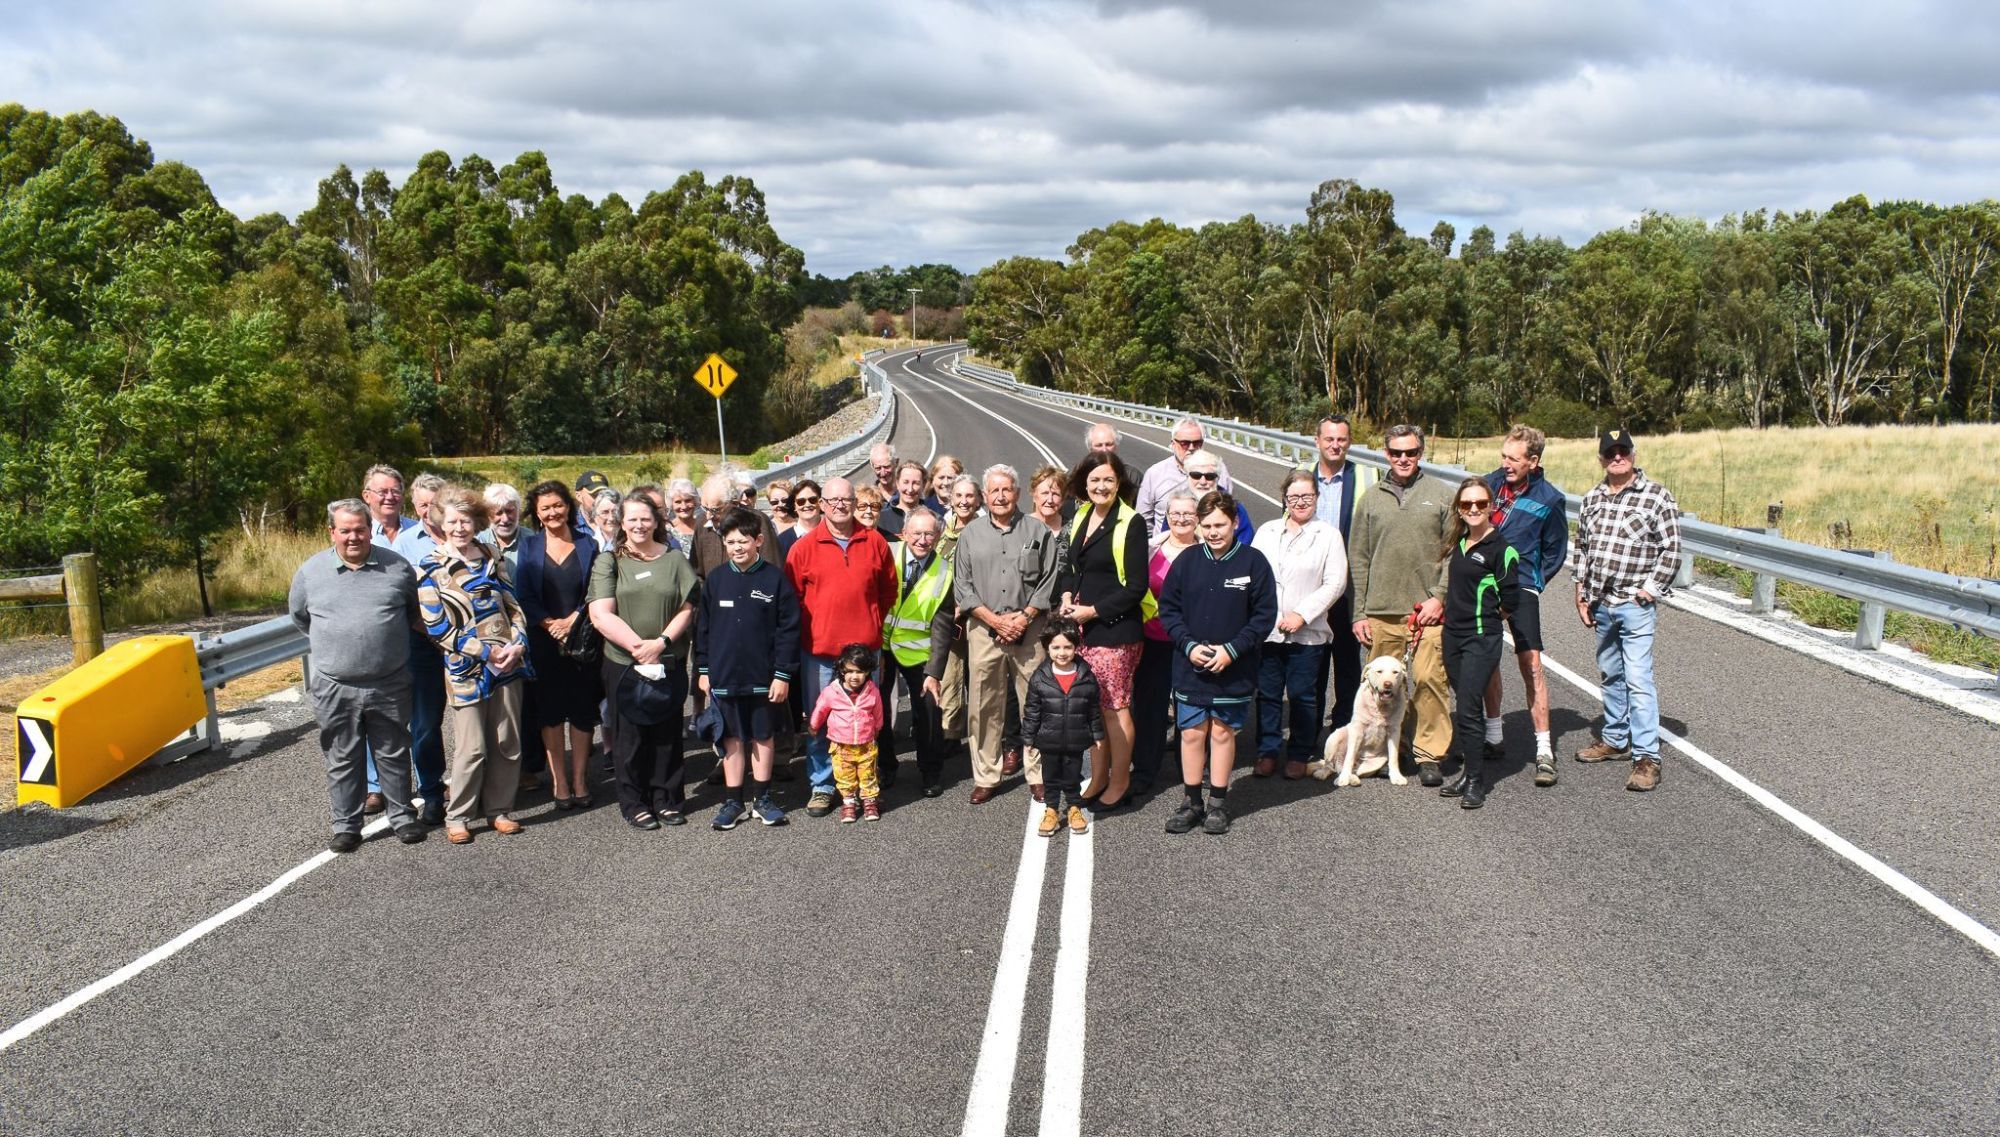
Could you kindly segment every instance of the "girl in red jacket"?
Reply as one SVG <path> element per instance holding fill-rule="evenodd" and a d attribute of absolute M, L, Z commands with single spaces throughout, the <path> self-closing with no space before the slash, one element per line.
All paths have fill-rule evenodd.
<path fill-rule="evenodd" d="M 877 665 L 876 654 L 867 644 L 853 643 L 842 649 L 834 669 L 837 682 L 823 688 L 811 715 L 810 728 L 814 733 L 826 729 L 837 789 L 842 799 L 841 823 L 880 820 L 876 738 L 884 720 L 881 694 L 872 679 Z"/>

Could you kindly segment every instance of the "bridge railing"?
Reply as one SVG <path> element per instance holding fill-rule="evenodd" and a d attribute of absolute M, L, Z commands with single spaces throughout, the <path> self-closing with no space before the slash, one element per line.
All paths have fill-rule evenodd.
<path fill-rule="evenodd" d="M 1751 529 L 1741 529 L 1704 522 L 1684 513 L 1681 523 L 1684 575 L 1694 556 L 1712 559 L 1767 578 L 1789 581 L 1856 600 L 1865 605 L 1855 644 L 1870 648 L 1879 645 L 1879 614 L 1871 621 L 1869 607 L 1902 611 L 2000 639 L 2000 582 L 1939 572 L 1880 559 L 1870 552 L 1830 549 Z M 1312 438 L 1269 427 L 1159 407 L 1052 390 L 1019 383 L 1010 372 L 968 362 L 961 357 L 953 364 L 958 374 L 1051 403 L 1165 426 L 1191 416 L 1215 439 L 1299 465 L 1314 460 L 1318 454 Z M 1356 446 L 1348 456 L 1364 465 L 1386 470 L 1386 455 Z M 1425 471 L 1455 480 L 1467 475 L 1467 470 L 1425 462 Z M 1573 521 L 1583 501 L 1578 495 L 1566 495 L 1566 512 Z"/>

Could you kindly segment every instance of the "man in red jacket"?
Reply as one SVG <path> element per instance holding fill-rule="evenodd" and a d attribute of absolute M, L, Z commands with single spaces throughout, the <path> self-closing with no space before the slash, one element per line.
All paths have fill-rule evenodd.
<path fill-rule="evenodd" d="M 803 698 L 806 706 L 815 706 L 821 689 L 834 681 L 836 659 L 846 645 L 859 643 L 879 648 L 885 615 L 897 600 L 897 581 L 893 557 L 885 538 L 873 529 L 856 523 L 854 487 L 846 478 L 832 478 L 822 486 L 823 524 L 797 540 L 786 557 L 785 570 L 800 598 L 803 619 L 801 638 L 805 657 Z M 808 745 L 808 766 L 812 789 L 806 813 L 813 817 L 825 817 L 838 802 L 829 747 L 823 737 L 814 734 Z"/>

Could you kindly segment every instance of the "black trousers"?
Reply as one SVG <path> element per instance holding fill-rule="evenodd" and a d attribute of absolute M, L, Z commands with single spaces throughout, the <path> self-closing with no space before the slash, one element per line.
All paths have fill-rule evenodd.
<path fill-rule="evenodd" d="M 1343 596 L 1329 612 L 1328 618 L 1333 637 L 1320 667 L 1319 689 L 1325 693 L 1330 671 L 1334 685 L 1331 695 L 1327 697 L 1327 734 L 1351 722 L 1354 697 L 1360 685 L 1364 651 L 1352 630 L 1353 619 L 1351 606 L 1348 596 Z"/>
<path fill-rule="evenodd" d="M 1062 752 L 1042 751 L 1042 771 L 1046 788 L 1046 804 L 1052 809 L 1081 804 L 1081 780 L 1083 752 Z"/>
<path fill-rule="evenodd" d="M 1144 790 L 1158 784 L 1162 762 L 1167 760 L 1169 729 L 1171 725 L 1171 697 L 1173 650 L 1168 642 L 1146 638 L 1134 676 L 1132 714 L 1135 733 L 1132 762 L 1132 776 L 1134 789 Z M 1170 785 L 1179 785 L 1181 777 L 1177 743 L 1171 756 Z"/>
<path fill-rule="evenodd" d="M 899 765 L 899 744 L 895 728 L 895 689 L 898 677 L 909 696 L 911 709 L 910 728 L 920 774 L 925 785 L 936 783 L 941 774 L 944 744 L 941 711 L 923 692 L 925 664 L 901 665 L 885 650 L 879 684 L 884 704 L 884 725 L 878 736 L 878 775 L 897 769 Z"/>
<path fill-rule="evenodd" d="M 625 715 L 619 695 L 621 683 L 642 681 L 630 674 L 631 666 L 603 660 L 604 685 L 617 723 L 612 753 L 613 777 L 621 811 L 628 817 L 643 811 L 680 811 L 685 804 L 682 706 L 686 696 L 687 682 L 685 672 L 669 663 L 665 672 L 673 707 L 666 721 L 654 724 L 639 724 Z"/>
<path fill-rule="evenodd" d="M 1468 771 L 1478 772 L 1483 755 L 1484 723 L 1484 692 L 1501 659 L 1504 643 L 1496 627 L 1489 635 L 1456 636 L 1446 631 L 1442 642 L 1444 667 L 1454 694 L 1453 743 Z"/>

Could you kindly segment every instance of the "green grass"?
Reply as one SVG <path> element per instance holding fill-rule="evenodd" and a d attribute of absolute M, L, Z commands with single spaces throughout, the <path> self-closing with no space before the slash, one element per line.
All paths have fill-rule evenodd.
<path fill-rule="evenodd" d="M 2000 642 L 1976 633 L 1902 612 L 1888 611 L 1884 620 L 1884 639 L 1930 657 L 1938 662 L 2000 671 Z M 1779 580 L 1776 594 L 1780 605 L 1811 626 L 1852 633 L 1859 625 L 1861 602 L 1809 587 Z M 1755 574 L 1720 562 L 1698 557 L 1696 567 L 1699 572 L 1728 579 L 1739 597 L 1751 596 Z"/>

